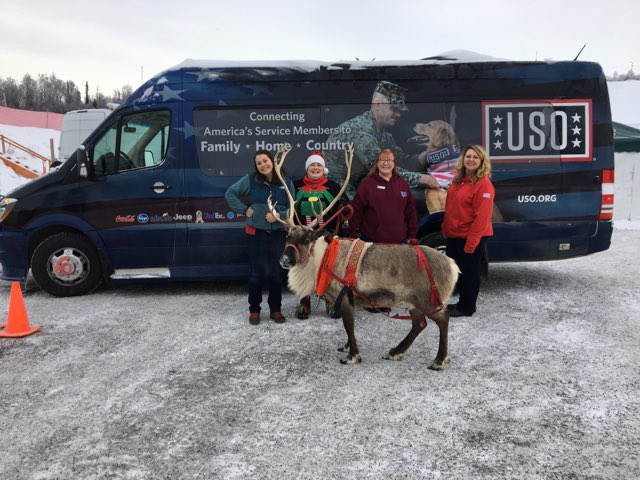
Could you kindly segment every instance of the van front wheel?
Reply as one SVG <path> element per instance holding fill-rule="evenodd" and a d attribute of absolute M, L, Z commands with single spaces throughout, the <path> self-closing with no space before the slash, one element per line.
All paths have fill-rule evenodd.
<path fill-rule="evenodd" d="M 89 293 L 96 289 L 102 281 L 102 268 L 96 250 L 89 240 L 79 234 L 67 232 L 63 232 L 49 237 L 42 241 L 36 248 L 32 257 L 31 268 L 34 279 L 40 288 L 53 296 L 62 297 L 75 296 Z"/>

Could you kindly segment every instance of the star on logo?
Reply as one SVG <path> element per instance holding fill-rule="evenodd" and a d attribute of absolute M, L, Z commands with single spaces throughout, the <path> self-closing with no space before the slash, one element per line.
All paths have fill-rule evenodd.
<path fill-rule="evenodd" d="M 500 137 L 502 133 L 503 130 L 499 128 L 498 128 L 494 130 L 494 134 L 495 136 Z"/>
<path fill-rule="evenodd" d="M 576 113 L 571 117 L 573 122 L 576 123 L 580 121 L 581 117 L 578 113 Z"/>
<path fill-rule="evenodd" d="M 577 126 L 575 126 L 572 130 L 574 135 L 579 135 L 581 131 L 581 128 Z"/>
<path fill-rule="evenodd" d="M 573 147 L 579 148 L 581 143 L 581 141 L 577 139 L 576 139 L 572 141 Z"/>
<path fill-rule="evenodd" d="M 499 149 L 501 149 L 503 142 L 499 141 L 495 141 L 497 142 L 494 142 L 494 146 L 496 150 Z"/>
<path fill-rule="evenodd" d="M 494 122 L 497 124 L 501 124 L 502 118 L 501 116 L 497 115 L 497 116 L 493 118 Z"/>

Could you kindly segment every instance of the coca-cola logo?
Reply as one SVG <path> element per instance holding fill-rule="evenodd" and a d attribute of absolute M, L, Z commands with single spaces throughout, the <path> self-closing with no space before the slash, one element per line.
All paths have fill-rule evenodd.
<path fill-rule="evenodd" d="M 135 215 L 118 215 L 115 219 L 116 224 L 117 223 L 131 223 L 135 222 Z"/>

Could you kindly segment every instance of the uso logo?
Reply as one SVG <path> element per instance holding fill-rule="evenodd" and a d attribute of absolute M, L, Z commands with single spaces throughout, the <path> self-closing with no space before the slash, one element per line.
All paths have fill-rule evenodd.
<path fill-rule="evenodd" d="M 591 100 L 555 100 L 482 101 L 483 121 L 483 133 L 484 145 L 492 161 L 526 162 L 535 161 L 590 161 L 592 157 L 592 109 Z"/>

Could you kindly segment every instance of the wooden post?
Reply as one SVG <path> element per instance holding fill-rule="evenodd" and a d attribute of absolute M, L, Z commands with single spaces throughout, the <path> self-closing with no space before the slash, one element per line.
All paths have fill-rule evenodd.
<path fill-rule="evenodd" d="M 55 151 L 54 142 L 53 138 L 50 138 L 50 146 L 51 160 L 49 163 L 49 167 L 54 160 L 55 162 Z M 48 170 L 45 166 L 45 162 L 43 160 L 43 174 L 46 174 Z"/>

